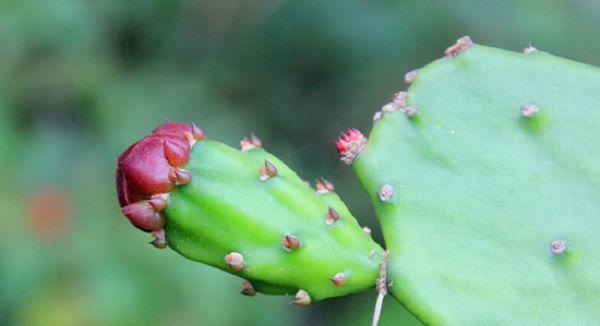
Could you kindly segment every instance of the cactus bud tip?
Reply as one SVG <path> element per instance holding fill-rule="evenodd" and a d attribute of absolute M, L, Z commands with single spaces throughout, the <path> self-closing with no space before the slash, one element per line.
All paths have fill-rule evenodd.
<path fill-rule="evenodd" d="M 355 129 L 350 129 L 347 131 L 342 133 L 336 142 L 336 146 L 338 151 L 341 155 L 341 160 L 347 164 L 351 164 L 356 157 L 357 157 L 367 144 L 367 139 L 359 130 Z"/>

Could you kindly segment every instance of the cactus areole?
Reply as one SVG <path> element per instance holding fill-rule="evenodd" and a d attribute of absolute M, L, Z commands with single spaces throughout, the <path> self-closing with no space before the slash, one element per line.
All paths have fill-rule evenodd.
<path fill-rule="evenodd" d="M 308 185 L 280 160 L 262 149 L 262 142 L 254 135 L 242 140 L 240 151 L 215 141 L 205 139 L 204 132 L 194 124 L 172 122 L 161 126 L 131 146 L 119 157 L 116 177 L 119 202 L 123 213 L 135 227 L 152 234 L 156 238 L 151 243 L 158 248 L 169 247 L 186 257 L 218 268 L 246 279 L 242 287 L 242 294 L 252 295 L 256 292 L 295 295 L 294 304 L 305 305 L 313 301 L 358 292 L 375 287 L 383 254 L 382 250 L 361 227 L 334 191 L 333 183 L 321 178 L 317 181 L 315 190 Z"/>

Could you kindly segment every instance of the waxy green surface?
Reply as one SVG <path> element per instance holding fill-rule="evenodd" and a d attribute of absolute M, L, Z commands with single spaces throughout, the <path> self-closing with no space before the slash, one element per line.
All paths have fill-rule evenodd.
<path fill-rule="evenodd" d="M 600 72 L 598 68 L 566 60 L 541 52 L 522 54 L 476 45 L 454 57 L 440 59 L 421 69 L 408 91 L 408 105 L 416 105 L 421 112 L 414 118 L 409 118 L 401 111 L 386 113 L 375 123 L 366 148 L 352 165 L 375 205 L 391 255 L 389 270 L 392 294 L 421 320 L 430 325 L 600 325 Z M 391 184 L 396 191 L 387 203 L 382 202 L 376 192 L 384 184 Z M 530 120 L 521 116 L 520 108 L 529 102 L 539 107 L 538 115 Z M 567 250 L 561 255 L 552 254 L 551 242 L 558 239 L 566 240 Z"/>
<path fill-rule="evenodd" d="M 374 287 L 382 255 L 382 249 L 362 230 L 358 223 L 335 193 L 318 194 L 281 161 L 259 148 L 241 152 L 217 141 L 206 140 L 197 143 L 192 150 L 190 160 L 185 168 L 192 173 L 191 184 L 179 187 L 171 193 L 165 213 L 167 219 L 166 236 L 170 247 L 187 258 L 211 265 L 249 280 L 257 291 L 274 294 L 294 294 L 299 288 L 307 291 L 313 301 L 361 291 Z M 231 252 L 242 253 L 246 267 L 237 273 L 225 264 L 224 257 Z M 261 181 L 257 170 L 264 165 L 265 159 L 272 163 L 278 170 L 278 175 L 267 180 Z M 280 239 L 287 234 L 300 238 L 301 248 L 289 252 L 285 251 Z M 334 225 L 326 225 L 325 216 L 329 207 L 333 207 L 341 217 Z M 347 279 L 343 285 L 335 286 L 329 278 L 340 272 L 346 273 Z"/>

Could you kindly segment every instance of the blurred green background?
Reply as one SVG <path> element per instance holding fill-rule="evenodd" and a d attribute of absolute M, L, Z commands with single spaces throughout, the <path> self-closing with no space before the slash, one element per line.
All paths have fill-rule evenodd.
<path fill-rule="evenodd" d="M 403 86 L 403 73 L 441 57 L 444 49 L 465 33 L 480 43 L 519 51 L 530 42 L 539 49 L 587 63 L 600 65 L 600 2 L 596 0 L 478 1 L 332 1 L 40 0 L 0 0 L 0 198 L 0 325 L 306 325 L 369 325 L 375 298 L 374 292 L 329 300 L 304 308 L 288 306 L 289 298 L 261 296 L 247 298 L 238 294 L 242 280 L 182 258 L 170 250 L 159 251 L 146 244 L 152 237 L 133 228 L 119 211 L 114 188 L 115 159 L 124 148 L 167 120 L 196 121 L 210 137 L 236 146 L 241 138 L 253 131 L 261 137 L 267 149 L 292 165 L 306 180 L 324 176 L 333 181 L 342 197 L 381 243 L 381 234 L 367 199 L 349 168 L 339 162 L 332 143 L 341 129 L 353 126 L 368 131 L 373 113 Z M 419 325 L 395 300 L 386 299 L 382 325 Z"/>

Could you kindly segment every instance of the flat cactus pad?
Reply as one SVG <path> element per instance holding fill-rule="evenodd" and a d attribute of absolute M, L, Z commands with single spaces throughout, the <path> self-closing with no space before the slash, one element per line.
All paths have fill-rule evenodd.
<path fill-rule="evenodd" d="M 367 143 L 352 163 L 361 182 L 371 197 L 381 222 L 387 246 L 391 253 L 389 264 L 389 291 L 423 322 L 435 325 L 600 325 L 600 69 L 568 60 L 529 48 L 521 54 L 473 44 L 462 38 L 455 46 L 448 49 L 445 57 L 407 75 L 407 82 L 411 83 L 407 93 L 400 93 L 377 114 Z"/>

